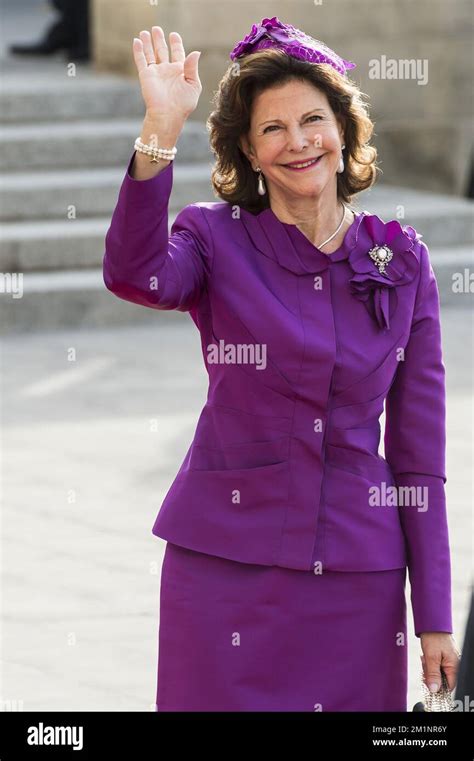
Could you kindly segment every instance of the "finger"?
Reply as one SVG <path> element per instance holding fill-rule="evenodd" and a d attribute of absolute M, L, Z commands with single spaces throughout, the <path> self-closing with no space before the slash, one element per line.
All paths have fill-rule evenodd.
<path fill-rule="evenodd" d="M 422 666 L 423 673 L 426 677 L 426 660 L 424 655 L 420 655 L 420 658 Z"/>
<path fill-rule="evenodd" d="M 157 63 L 150 33 L 147 29 L 140 32 L 140 39 L 142 40 L 145 58 L 146 58 L 147 64 Z"/>
<path fill-rule="evenodd" d="M 132 46 L 134 60 L 139 74 L 143 70 L 147 68 L 147 62 L 144 54 L 142 41 L 138 38 L 134 38 Z"/>
<path fill-rule="evenodd" d="M 154 54 L 156 57 L 156 62 L 159 63 L 169 62 L 169 53 L 165 37 L 163 30 L 161 26 L 152 26 L 152 35 L 155 52 Z"/>
<path fill-rule="evenodd" d="M 422 678 L 427 685 L 427 673 L 426 660 L 423 654 L 419 657 L 421 658 L 422 672 Z"/>
<path fill-rule="evenodd" d="M 201 53 L 198 51 L 193 51 L 185 58 L 183 68 L 184 77 L 186 81 L 201 84 L 198 73 L 198 63 Z"/>
<path fill-rule="evenodd" d="M 171 58 L 171 62 L 179 61 L 181 62 L 185 60 L 185 52 L 183 44 L 182 39 L 179 33 L 175 32 L 171 32 L 169 35 L 170 42 Z"/>
<path fill-rule="evenodd" d="M 455 688 L 456 684 L 456 679 L 458 668 L 458 663 L 455 664 L 451 662 L 444 662 L 442 667 L 447 679 L 448 685 L 451 692 Z"/>
<path fill-rule="evenodd" d="M 426 678 L 425 680 L 431 692 L 436 692 L 439 690 L 441 685 L 441 681 L 440 664 L 438 660 L 432 657 L 428 657 L 426 660 Z"/>

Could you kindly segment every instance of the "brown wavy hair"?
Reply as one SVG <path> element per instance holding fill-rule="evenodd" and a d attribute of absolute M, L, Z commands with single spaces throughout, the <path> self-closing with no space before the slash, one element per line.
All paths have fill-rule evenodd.
<path fill-rule="evenodd" d="M 230 64 L 213 96 L 212 102 L 214 107 L 205 124 L 210 136 L 210 145 L 216 159 L 211 174 L 211 182 L 216 196 L 233 205 L 238 205 L 253 213 L 257 213 L 269 207 L 268 193 L 262 197 L 257 192 L 257 176 L 239 144 L 239 138 L 250 130 L 250 116 L 254 100 L 263 90 L 295 80 L 307 81 L 325 94 L 334 113 L 344 128 L 344 141 L 346 146 L 344 154 L 345 166 L 344 172 L 337 175 L 337 198 L 350 204 L 354 195 L 372 186 L 377 178 L 377 172 L 382 171 L 376 166 L 377 149 L 369 144 L 375 126 L 368 115 L 368 106 L 364 100 L 366 96 L 352 80 L 341 75 L 329 64 L 314 64 L 291 57 L 286 52 L 276 48 L 271 48 L 252 53 Z"/>

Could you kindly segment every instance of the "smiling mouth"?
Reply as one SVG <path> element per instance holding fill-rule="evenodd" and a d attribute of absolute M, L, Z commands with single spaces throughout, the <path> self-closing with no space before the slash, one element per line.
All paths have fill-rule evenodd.
<path fill-rule="evenodd" d="M 294 165 L 285 164 L 281 165 L 288 169 L 294 171 L 303 171 L 311 168 L 312 167 L 317 165 L 323 157 L 325 155 L 323 154 L 315 159 L 313 159 Z"/>

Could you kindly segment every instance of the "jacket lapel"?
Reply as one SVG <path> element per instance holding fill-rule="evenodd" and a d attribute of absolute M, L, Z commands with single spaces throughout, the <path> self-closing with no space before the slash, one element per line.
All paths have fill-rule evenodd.
<path fill-rule="evenodd" d="M 268 208 L 256 215 L 241 209 L 241 219 L 256 248 L 264 255 L 278 262 L 279 265 L 298 275 L 304 275 L 324 271 L 329 265 L 329 259 L 337 261 L 347 258 L 355 241 L 358 227 L 365 213 L 364 211 L 355 219 L 339 249 L 331 255 L 327 255 L 314 246 L 311 242 L 296 225 L 281 222 L 270 208 Z"/>

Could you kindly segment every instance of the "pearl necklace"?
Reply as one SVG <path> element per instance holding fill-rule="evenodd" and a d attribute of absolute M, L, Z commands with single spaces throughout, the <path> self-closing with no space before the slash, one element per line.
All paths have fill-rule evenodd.
<path fill-rule="evenodd" d="M 343 207 L 343 216 L 339 225 L 335 232 L 326 240 L 321 244 L 317 246 L 315 246 L 319 249 L 320 249 L 332 240 L 338 233 L 342 227 L 343 224 L 345 219 L 346 214 L 346 210 L 348 207 L 343 203 L 345 202 L 341 202 Z"/>

